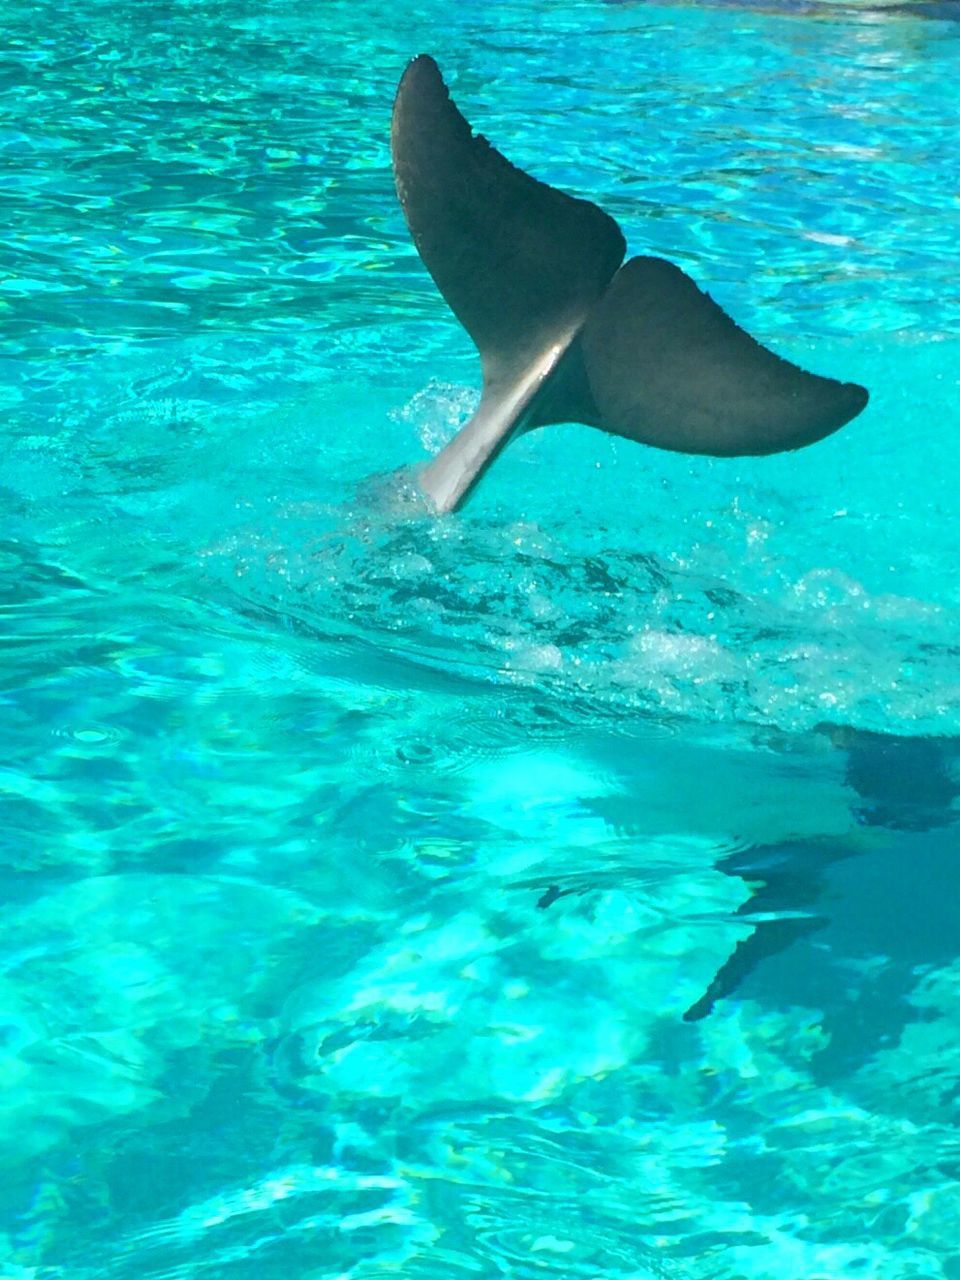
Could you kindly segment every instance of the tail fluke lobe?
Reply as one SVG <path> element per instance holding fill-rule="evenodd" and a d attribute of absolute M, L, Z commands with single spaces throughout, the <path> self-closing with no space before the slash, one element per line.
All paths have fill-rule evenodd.
<path fill-rule="evenodd" d="M 421 486 L 441 512 L 458 508 L 511 438 L 526 425 L 550 376 L 624 259 L 625 241 L 615 221 L 593 204 L 552 188 L 512 165 L 482 137 L 475 134 L 452 101 L 435 61 L 423 54 L 411 62 L 401 80 L 394 105 L 391 140 L 398 196 L 418 251 L 446 301 L 476 344 L 481 358 L 484 383 L 480 409 L 458 436 L 420 475 Z"/>
<path fill-rule="evenodd" d="M 434 60 L 423 54 L 411 62 L 401 80 L 394 105 L 391 138 L 397 192 L 418 251 L 440 291 L 479 349 L 488 383 L 513 377 L 545 350 L 559 343 L 566 345 L 611 280 L 624 257 L 626 245 L 617 223 L 591 202 L 571 197 L 537 180 L 511 164 L 481 136 L 475 135 L 453 102 Z"/>
<path fill-rule="evenodd" d="M 660 258 L 639 257 L 624 264 L 580 332 L 586 375 L 601 429 L 650 445 L 683 452 L 716 455 L 767 454 L 806 446 L 838 429 L 865 408 L 868 397 L 864 388 L 811 374 L 772 353 L 747 334 L 678 267 Z"/>
<path fill-rule="evenodd" d="M 478 413 L 420 476 L 421 486 L 441 512 L 459 508 L 505 445 L 522 429 L 554 422 L 577 421 L 657 447 L 704 454 L 761 454 L 800 447 L 829 434 L 862 410 L 868 397 L 863 388 L 814 376 L 779 358 L 749 337 L 678 268 L 660 258 L 635 258 L 621 268 L 626 243 L 615 221 L 592 203 L 566 195 L 516 168 L 471 128 L 452 101 L 435 61 L 423 54 L 408 66 L 397 91 L 392 124 L 392 151 L 398 194 L 418 251 L 440 291 L 477 346 L 483 367 L 483 392 Z"/>

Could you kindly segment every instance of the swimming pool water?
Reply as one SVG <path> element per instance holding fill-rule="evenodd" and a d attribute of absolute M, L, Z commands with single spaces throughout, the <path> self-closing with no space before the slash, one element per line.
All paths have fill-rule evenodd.
<path fill-rule="evenodd" d="M 960 955 L 956 824 L 960 786 L 958 431 L 960 181 L 957 5 L 658 5 L 577 0 L 481 4 L 187 0 L 8 1 L 4 13 L 0 260 L 0 816 L 0 1277 L 6 1280 L 572 1276 L 622 1280 L 956 1280 L 960 1273 Z M 393 90 L 407 58 L 433 52 L 468 117 L 518 164 L 609 209 L 636 251 L 675 259 L 759 338 L 805 366 L 869 386 L 868 412 L 833 438 L 792 457 L 727 461 L 671 457 L 570 425 L 515 443 L 462 516 L 437 521 L 385 504 L 376 478 L 436 451 L 476 403 L 476 358 L 415 257 L 392 191 L 387 136 Z"/>

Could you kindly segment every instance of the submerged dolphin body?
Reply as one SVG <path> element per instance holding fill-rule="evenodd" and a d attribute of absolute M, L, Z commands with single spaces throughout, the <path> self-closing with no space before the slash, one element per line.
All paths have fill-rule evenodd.
<path fill-rule="evenodd" d="M 682 452 L 717 455 L 765 454 L 803 447 L 835 431 L 864 409 L 869 395 L 862 387 L 809 374 L 757 344 L 677 266 L 656 257 L 636 257 L 622 265 L 627 247 L 617 223 L 597 206 L 549 187 L 511 164 L 472 128 L 454 105 L 434 59 L 422 54 L 408 65 L 395 96 L 391 136 L 397 192 L 416 247 L 440 291 L 477 346 L 483 369 L 483 392 L 477 413 L 418 477 L 419 485 L 441 513 L 460 508 L 503 448 L 519 433 L 549 423 L 579 422 L 650 445 Z"/>

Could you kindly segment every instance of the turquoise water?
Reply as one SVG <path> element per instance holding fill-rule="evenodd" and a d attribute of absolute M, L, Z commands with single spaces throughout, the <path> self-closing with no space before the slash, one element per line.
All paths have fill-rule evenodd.
<path fill-rule="evenodd" d="M 622 1280 L 956 1280 L 960 1275 L 959 583 L 960 361 L 959 6 L 665 6 L 580 0 L 479 4 L 178 0 L 7 1 L 4 10 L 0 273 L 0 644 L 0 888 L 0 1275 L 3 1280 L 572 1276 Z M 387 135 L 393 89 L 408 56 L 436 55 L 467 115 L 517 162 L 614 212 L 632 248 L 681 263 L 758 337 L 806 366 L 867 384 L 871 407 L 840 434 L 797 456 L 724 462 L 665 455 L 569 426 L 516 442 L 465 514 L 438 521 L 387 509 L 364 479 L 429 456 L 476 403 L 474 355 L 417 261 L 392 193 Z"/>

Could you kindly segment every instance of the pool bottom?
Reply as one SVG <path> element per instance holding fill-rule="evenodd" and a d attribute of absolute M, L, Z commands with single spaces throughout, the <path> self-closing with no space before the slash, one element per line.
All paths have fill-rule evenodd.
<path fill-rule="evenodd" d="M 261 636 L 245 646 L 248 672 L 207 672 L 188 701 L 127 696 L 73 732 L 56 786 L 68 807 L 78 779 L 109 770 L 124 719 L 136 714 L 141 731 L 124 742 L 127 782 L 113 789 L 108 820 L 76 827 L 69 862 L 19 868 L 20 902 L 5 915 L 0 942 L 7 957 L 4 1144 L 17 1158 L 3 1195 L 11 1276 L 347 1275 L 485 1273 L 676 1277 L 949 1276 L 954 1140 L 957 909 L 942 888 L 952 872 L 952 796 L 925 807 L 884 791 L 889 762 L 871 738 L 820 733 L 772 741 L 725 730 L 692 735 L 639 719 L 607 725 L 563 722 L 525 690 L 480 690 L 453 676 L 364 684 L 314 665 L 309 690 L 296 663 L 307 643 Z M 301 760 L 280 791 L 262 787 L 263 751 Z M 697 1022 L 684 1019 L 740 950 L 736 978 Z M 432 726 L 460 725 L 459 750 L 442 750 Z M 256 671 L 259 716 L 243 695 Z M 930 761 L 911 759 L 919 789 Z"/>

